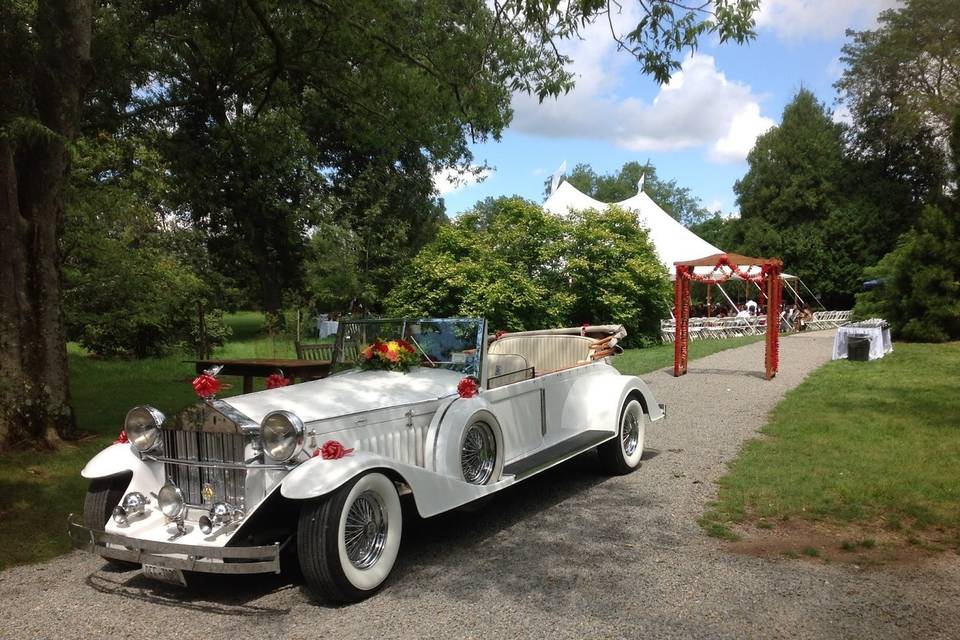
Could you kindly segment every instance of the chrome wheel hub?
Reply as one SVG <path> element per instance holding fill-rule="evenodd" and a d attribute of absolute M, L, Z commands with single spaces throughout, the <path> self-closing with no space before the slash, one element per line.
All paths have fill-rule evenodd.
<path fill-rule="evenodd" d="M 461 466 L 464 478 L 467 482 L 480 485 L 486 484 L 492 475 L 496 464 L 497 453 L 495 436 L 490 426 L 482 422 L 478 422 L 469 426 L 464 436 L 461 452 Z"/>
<path fill-rule="evenodd" d="M 636 452 L 639 441 L 640 423 L 635 407 L 631 407 L 625 414 L 621 428 L 621 440 L 623 451 L 626 456 L 631 456 Z"/>
<path fill-rule="evenodd" d="M 380 496 L 375 491 L 366 491 L 357 496 L 349 508 L 344 529 L 344 541 L 348 558 L 353 566 L 359 569 L 368 569 L 378 561 L 385 547 L 388 524 L 387 515 Z"/>

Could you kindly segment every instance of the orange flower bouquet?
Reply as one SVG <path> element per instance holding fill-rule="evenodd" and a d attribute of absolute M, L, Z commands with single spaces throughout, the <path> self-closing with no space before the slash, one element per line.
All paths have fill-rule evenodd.
<path fill-rule="evenodd" d="M 420 359 L 415 349 L 406 341 L 401 339 L 386 341 L 378 339 L 361 350 L 358 360 L 361 369 L 376 369 L 394 371 L 408 371 L 410 367 L 419 364 Z"/>

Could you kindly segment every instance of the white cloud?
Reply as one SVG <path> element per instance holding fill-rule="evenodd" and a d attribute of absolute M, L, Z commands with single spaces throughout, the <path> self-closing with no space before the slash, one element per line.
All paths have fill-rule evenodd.
<path fill-rule="evenodd" d="M 598 54 L 596 45 L 591 48 L 582 43 L 580 48 L 595 65 L 592 72 L 582 77 L 572 92 L 541 104 L 534 97 L 515 95 L 513 104 L 515 115 L 512 127 L 526 133 L 556 138 L 568 137 L 606 140 L 635 151 L 664 151 L 709 147 L 709 159 L 720 162 L 742 160 L 751 147 L 756 136 L 774 123 L 760 114 L 759 98 L 748 85 L 728 79 L 717 67 L 713 57 L 696 53 L 685 60 L 682 67 L 650 102 L 634 97 L 619 97 L 615 92 L 622 76 L 617 69 L 628 56 L 614 55 L 609 44 L 604 56 Z"/>
<path fill-rule="evenodd" d="M 757 27 L 761 29 L 771 29 L 780 37 L 787 40 L 798 40 L 808 38 L 824 39 L 842 36 L 847 28 L 860 29 L 868 29 L 876 26 L 876 19 L 880 12 L 898 5 L 900 0 L 762 0 L 759 11 L 756 16 Z"/>
<path fill-rule="evenodd" d="M 433 175 L 433 181 L 436 191 L 442 196 L 473 186 L 483 181 L 493 173 L 493 170 L 486 168 L 480 168 L 475 166 L 471 166 L 466 168 L 450 168 L 441 170 Z"/>
<path fill-rule="evenodd" d="M 749 103 L 733 116 L 727 133 L 714 144 L 709 153 L 709 157 L 716 162 L 736 162 L 744 159 L 753 147 L 757 138 L 776 124 L 769 118 L 761 116 L 759 106 L 755 103 Z"/>

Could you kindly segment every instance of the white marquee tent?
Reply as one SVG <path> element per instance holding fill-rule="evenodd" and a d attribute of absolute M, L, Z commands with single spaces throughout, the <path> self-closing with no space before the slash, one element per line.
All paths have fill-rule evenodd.
<path fill-rule="evenodd" d="M 650 238 L 659 257 L 672 276 L 675 272 L 674 262 L 692 260 L 724 252 L 698 236 L 669 215 L 641 190 L 631 198 L 612 205 L 627 210 L 634 210 L 641 225 L 649 230 Z M 580 191 L 565 180 L 550 196 L 542 206 L 555 215 L 566 216 L 571 210 L 575 211 L 591 209 L 602 210 L 611 205 L 600 202 Z"/>
<path fill-rule="evenodd" d="M 554 188 L 542 207 L 555 215 L 566 216 L 571 212 L 591 209 L 602 210 L 611 205 L 635 212 L 639 223 L 649 230 L 650 239 L 660 260 L 667 268 L 671 279 L 675 278 L 675 262 L 692 260 L 723 253 L 723 250 L 702 239 L 668 214 L 642 191 L 642 180 L 637 194 L 623 201 L 610 204 L 601 202 L 583 193 L 566 180 Z M 797 281 L 803 288 L 807 287 L 794 276 L 784 273 L 780 275 L 797 299 L 801 299 L 798 292 L 788 281 Z M 707 267 L 696 267 L 697 273 L 707 273 L 713 269 Z M 753 266 L 748 271 L 759 272 L 759 267 Z"/>

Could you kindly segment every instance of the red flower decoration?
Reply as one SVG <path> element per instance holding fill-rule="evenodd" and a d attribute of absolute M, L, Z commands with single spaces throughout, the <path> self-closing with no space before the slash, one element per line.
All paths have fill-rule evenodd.
<path fill-rule="evenodd" d="M 283 376 L 281 372 L 270 374 L 266 379 L 266 389 L 273 389 L 286 386 L 291 384 L 291 380 Z"/>
<path fill-rule="evenodd" d="M 462 378 L 458 384 L 457 389 L 458 393 L 461 398 L 471 398 L 479 394 L 478 380 L 472 376 L 468 376 L 463 378 Z"/>
<path fill-rule="evenodd" d="M 122 444 L 130 442 L 125 431 L 126 430 L 121 430 L 117 438 L 114 442 L 114 444 Z"/>
<path fill-rule="evenodd" d="M 314 452 L 313 457 L 321 457 L 325 460 L 332 460 L 339 459 L 351 454 L 355 450 L 352 448 L 345 448 L 339 441 L 329 440 Z"/>
<path fill-rule="evenodd" d="M 194 389 L 198 396 L 205 399 L 213 397 L 221 388 L 220 382 L 212 375 L 208 373 L 203 373 L 195 378 L 192 383 Z"/>

